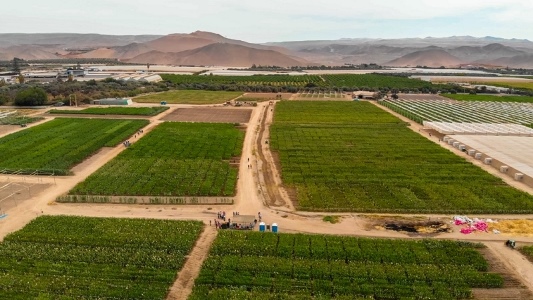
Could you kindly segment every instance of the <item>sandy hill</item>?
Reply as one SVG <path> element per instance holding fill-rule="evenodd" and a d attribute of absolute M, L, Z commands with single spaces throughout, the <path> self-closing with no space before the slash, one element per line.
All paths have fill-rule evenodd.
<path fill-rule="evenodd" d="M 269 50 L 274 50 L 285 54 L 289 54 L 288 50 L 282 47 L 269 46 L 257 44 L 254 44 L 239 40 L 230 39 L 216 33 L 201 31 L 197 31 L 189 34 L 171 34 L 143 44 L 154 50 L 162 52 L 178 52 L 200 48 L 212 44 L 219 43 L 223 43 L 239 45 L 256 49 Z"/>
<path fill-rule="evenodd" d="M 488 60 L 495 59 L 503 57 L 508 57 L 525 54 L 524 52 L 511 47 L 507 46 L 497 43 L 493 43 L 485 46 L 480 47 L 474 46 L 463 46 L 448 50 L 446 51 L 464 61 L 468 61 L 472 62 L 482 60 Z"/>
<path fill-rule="evenodd" d="M 20 58 L 26 60 L 51 59 L 57 59 L 58 57 L 55 53 L 61 50 L 57 49 L 52 49 L 48 47 L 44 46 L 36 45 L 19 45 L 15 46 L 11 46 L 6 48 L 0 48 L 0 60 L 11 60 L 15 57 Z"/>
<path fill-rule="evenodd" d="M 99 48 L 82 54 L 70 55 L 67 57 L 76 58 L 114 58 L 124 60 L 130 59 L 141 54 L 151 51 L 153 51 L 153 49 L 146 45 L 142 43 L 133 43 L 128 45 L 108 48 Z"/>
<path fill-rule="evenodd" d="M 451 67 L 460 65 L 463 62 L 458 58 L 441 49 L 432 49 L 428 50 L 417 51 L 406 55 L 399 58 L 386 63 L 386 65 L 391 66 L 403 66 L 412 67 L 419 66 L 438 67 L 443 66 L 447 67 Z"/>
<path fill-rule="evenodd" d="M 187 34 L 171 34 L 146 43 L 144 44 L 155 51 L 166 52 L 179 52 L 193 49 L 202 47 L 216 42 L 211 39 L 207 39 L 202 37 L 198 37 Z"/>
<path fill-rule="evenodd" d="M 533 54 L 522 54 L 524 55 L 519 55 L 511 57 L 507 57 L 496 59 L 489 61 L 485 62 L 493 65 L 502 66 L 506 66 L 514 68 L 533 68 Z"/>
<path fill-rule="evenodd" d="M 14 45 L 38 45 L 36 44 L 45 45 L 57 45 L 61 48 L 106 47 L 126 45 L 132 43 L 143 43 L 161 37 L 161 35 L 113 35 L 91 34 L 61 33 L 40 33 L 32 34 L 10 33 L 0 33 L 0 47 L 4 47 Z"/>
<path fill-rule="evenodd" d="M 130 62 L 141 63 L 166 64 L 183 65 L 216 65 L 238 67 L 248 67 L 254 64 L 259 65 L 296 66 L 308 65 L 305 61 L 299 60 L 288 56 L 273 50 L 265 50 L 252 48 L 240 45 L 225 43 L 214 43 L 200 48 L 174 53 L 165 53 L 158 51 L 152 51 L 138 56 L 130 60 Z"/>

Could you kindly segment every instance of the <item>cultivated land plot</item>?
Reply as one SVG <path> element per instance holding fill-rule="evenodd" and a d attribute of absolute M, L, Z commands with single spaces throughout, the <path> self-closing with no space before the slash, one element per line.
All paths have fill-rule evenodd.
<path fill-rule="evenodd" d="M 215 84 L 238 85 L 243 85 L 252 86 L 256 85 L 283 86 L 303 87 L 310 83 L 314 84 L 316 86 L 323 86 L 324 82 L 320 76 L 312 75 L 299 75 L 295 76 L 287 75 L 263 75 L 241 76 L 223 76 L 219 75 L 207 76 L 203 75 L 197 76 L 166 74 L 161 74 L 162 79 L 177 84 Z"/>
<path fill-rule="evenodd" d="M 230 108 L 199 107 L 197 108 L 179 108 L 164 117 L 163 120 L 167 121 L 190 122 L 226 123 L 248 123 L 251 115 L 252 109 Z"/>
<path fill-rule="evenodd" d="M 85 180 L 74 188 L 69 194 L 86 195 L 152 196 L 234 196 L 238 169 L 230 166 L 229 159 L 240 156 L 244 137 L 244 133 L 231 124 L 181 123 L 166 122 L 161 124 Z"/>
<path fill-rule="evenodd" d="M 276 112 L 271 132 L 271 148 L 279 155 L 283 184 L 296 191 L 296 203 L 299 209 L 314 211 L 416 212 L 435 213 L 533 213 L 533 196 L 508 186 L 504 182 L 407 128 L 407 124 L 367 102 L 299 102 L 280 102 L 276 107 Z"/>
<path fill-rule="evenodd" d="M 459 94 L 443 94 L 445 97 L 456 100 L 461 101 L 478 101 L 501 102 L 514 102 L 533 103 L 533 96 L 510 96 L 488 95 L 481 95 Z"/>
<path fill-rule="evenodd" d="M 220 104 L 233 99 L 244 94 L 241 92 L 213 91 L 195 90 L 174 90 L 166 92 L 147 95 L 134 98 L 134 102 L 145 103 L 158 103 L 162 101 L 165 101 L 170 104 Z"/>
<path fill-rule="evenodd" d="M 104 107 L 96 107 L 80 110 L 61 110 L 53 109 L 48 112 L 54 114 L 82 114 L 105 115 L 134 115 L 151 116 L 156 115 L 160 113 L 169 109 L 169 107 Z"/>
<path fill-rule="evenodd" d="M 364 74 L 360 75 L 350 74 L 344 74 L 340 75 L 322 75 L 322 77 L 328 86 L 341 87 L 358 88 L 364 90 L 375 88 L 383 88 L 407 90 L 412 89 L 422 90 L 428 88 L 433 88 L 437 86 L 429 82 L 416 79 L 411 79 L 406 77 L 394 76 L 390 76 L 378 74 Z"/>
<path fill-rule="evenodd" d="M 110 147 L 115 146 L 132 135 L 138 130 L 148 124 L 147 120 L 74 119 L 65 118 L 50 121 L 40 125 L 11 134 L 0 139 L 0 170 L 7 172 L 13 172 L 32 173 L 36 171 L 43 173 L 52 173 L 56 175 L 67 175 L 71 167 L 80 162 L 103 147 Z"/>
<path fill-rule="evenodd" d="M 218 299 L 440 299 L 465 299 L 471 297 L 471 288 L 498 288 L 504 284 L 501 275 L 488 272 L 488 264 L 477 249 L 480 245 L 459 242 L 426 240 L 418 241 L 386 240 L 333 236 L 290 234 L 269 234 L 254 232 L 221 231 L 218 235 L 195 283 L 191 300 Z"/>
<path fill-rule="evenodd" d="M 517 124 L 527 126 L 533 125 L 533 103 L 505 102 L 477 101 L 432 100 L 410 100 L 400 99 L 394 100 L 379 101 L 380 104 L 416 122 L 430 121 L 468 123 L 498 123 Z"/>
<path fill-rule="evenodd" d="M 0 299 L 164 299 L 177 274 L 203 228 L 203 224 L 198 221 L 179 221 L 136 219 L 89 218 L 57 216 L 43 216 L 34 220 L 21 230 L 7 236 L 0 246 Z"/>

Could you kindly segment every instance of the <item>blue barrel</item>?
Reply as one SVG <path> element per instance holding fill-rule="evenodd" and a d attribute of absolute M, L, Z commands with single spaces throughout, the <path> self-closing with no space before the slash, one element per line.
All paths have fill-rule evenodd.
<path fill-rule="evenodd" d="M 265 232 L 265 227 L 266 227 L 264 222 L 260 222 L 259 225 L 259 231 L 261 232 Z"/>
<path fill-rule="evenodd" d="M 273 233 L 277 233 L 278 231 L 278 225 L 277 223 L 273 223 L 271 228 L 273 229 L 271 230 Z"/>

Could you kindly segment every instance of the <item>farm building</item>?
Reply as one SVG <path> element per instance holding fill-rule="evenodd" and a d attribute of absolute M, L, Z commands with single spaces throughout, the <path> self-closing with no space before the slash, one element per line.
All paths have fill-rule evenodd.
<path fill-rule="evenodd" d="M 157 82 L 162 81 L 162 79 L 160 75 L 156 74 L 123 74 L 119 75 L 116 75 L 111 78 L 118 80 L 132 81 L 149 82 Z"/>
<path fill-rule="evenodd" d="M 352 94 L 352 99 L 365 99 L 374 100 L 378 99 L 379 95 L 377 92 L 363 91 L 354 91 Z"/>
<path fill-rule="evenodd" d="M 237 215 L 230 218 L 231 222 L 230 220 L 229 228 L 234 229 L 253 229 L 255 225 L 256 221 L 255 216 L 253 215 Z"/>
<path fill-rule="evenodd" d="M 132 100 L 128 98 L 106 98 L 104 99 L 93 100 L 92 99 L 91 104 L 100 105 L 128 105 L 132 104 Z"/>

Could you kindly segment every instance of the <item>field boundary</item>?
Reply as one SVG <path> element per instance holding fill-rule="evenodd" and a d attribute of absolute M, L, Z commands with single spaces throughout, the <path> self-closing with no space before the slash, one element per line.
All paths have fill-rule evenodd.
<path fill-rule="evenodd" d="M 193 205 L 226 205 L 235 203 L 235 197 L 189 197 L 153 196 L 116 196 L 94 195 L 65 195 L 57 197 L 56 202 L 63 203 L 101 203 L 124 204 L 170 204 Z"/>

